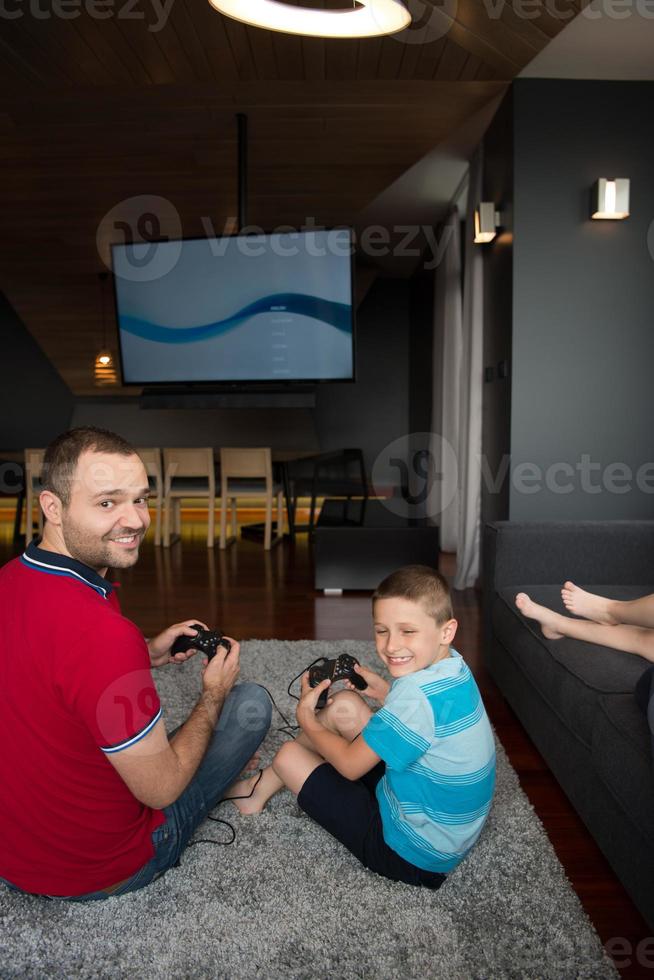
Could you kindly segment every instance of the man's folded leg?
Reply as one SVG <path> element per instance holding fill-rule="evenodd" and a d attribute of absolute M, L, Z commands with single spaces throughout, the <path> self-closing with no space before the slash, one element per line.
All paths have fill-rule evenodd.
<path fill-rule="evenodd" d="M 271 703 L 267 692 L 256 683 L 248 682 L 235 686 L 227 697 L 205 755 L 194 777 L 179 798 L 164 810 L 166 821 L 151 834 L 156 853 L 151 861 L 110 894 L 119 895 L 142 888 L 176 865 L 193 834 L 260 746 L 270 726 L 271 716 Z M 95 893 L 94 898 L 110 897 L 108 893 Z"/>
<path fill-rule="evenodd" d="M 199 788 L 205 801 L 207 813 L 219 802 L 225 792 L 260 746 L 270 726 L 272 707 L 269 695 L 259 684 L 247 682 L 238 685 L 232 689 L 223 707 L 211 741 L 197 772 L 186 791 L 195 786 Z M 183 795 L 170 809 L 183 802 Z"/>
<path fill-rule="evenodd" d="M 270 726 L 272 708 L 268 693 L 256 683 L 248 682 L 235 686 L 226 700 L 205 755 L 195 775 L 179 799 L 165 809 L 166 823 L 154 832 L 153 839 L 159 851 L 155 838 L 161 836 L 162 851 L 170 852 L 165 859 L 166 870 L 177 862 L 183 850 L 199 825 L 220 800 L 225 792 L 260 746 Z"/>

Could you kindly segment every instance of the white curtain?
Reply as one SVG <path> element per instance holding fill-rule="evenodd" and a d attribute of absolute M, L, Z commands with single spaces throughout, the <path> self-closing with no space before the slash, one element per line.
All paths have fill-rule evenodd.
<path fill-rule="evenodd" d="M 440 525 L 440 549 L 446 552 L 457 552 L 459 528 L 459 502 L 457 492 L 458 477 L 456 461 L 459 443 L 459 423 L 460 379 L 462 348 L 462 316 L 460 218 L 458 209 L 454 208 L 447 217 L 442 233 L 447 236 L 444 256 L 436 271 L 434 306 L 433 377 L 435 382 L 432 406 L 430 454 L 435 468 L 433 493 L 430 494 L 430 518 Z"/>
<path fill-rule="evenodd" d="M 470 166 L 466 228 L 463 291 L 463 341 L 460 380 L 458 461 L 459 469 L 457 563 L 454 587 L 460 590 L 473 586 L 479 577 L 480 563 L 481 486 L 483 347 L 483 278 L 482 249 L 473 243 L 471 230 L 474 226 L 474 208 L 482 198 L 482 151 L 481 146 L 475 153 Z"/>

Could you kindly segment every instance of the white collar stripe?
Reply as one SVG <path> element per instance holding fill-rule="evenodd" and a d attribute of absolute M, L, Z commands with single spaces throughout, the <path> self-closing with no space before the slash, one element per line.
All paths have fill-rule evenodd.
<path fill-rule="evenodd" d="M 55 565 L 51 565 L 39 561 L 24 553 L 21 557 L 26 564 L 36 566 L 38 569 L 47 573 L 62 576 L 71 577 L 80 581 L 93 589 L 105 598 L 108 596 L 108 590 L 90 581 L 80 574 L 72 569 L 65 568 Z"/>

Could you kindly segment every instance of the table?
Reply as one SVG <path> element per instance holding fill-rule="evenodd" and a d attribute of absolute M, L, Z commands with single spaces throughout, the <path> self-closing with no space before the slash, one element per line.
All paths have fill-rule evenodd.
<path fill-rule="evenodd" d="M 425 520 L 401 516 L 389 508 L 398 506 L 398 501 L 385 501 L 374 499 L 348 501 L 329 498 L 324 501 L 315 529 L 314 540 L 315 588 L 338 594 L 344 589 L 361 590 L 372 590 L 391 572 L 405 564 L 423 564 L 437 568 L 439 548 L 439 530 Z"/>
<path fill-rule="evenodd" d="M 316 456 L 315 450 L 302 451 L 294 450 L 280 450 L 272 448 L 271 454 L 275 479 L 282 484 L 283 492 L 285 498 L 289 531 L 288 538 L 294 541 L 296 531 L 294 506 L 290 483 L 289 464 L 302 459 L 309 459 Z M 251 523 L 240 527 L 242 537 L 258 540 L 263 539 L 265 525 L 261 523 Z M 220 486 L 219 453 L 215 461 L 216 472 L 216 487 Z"/>

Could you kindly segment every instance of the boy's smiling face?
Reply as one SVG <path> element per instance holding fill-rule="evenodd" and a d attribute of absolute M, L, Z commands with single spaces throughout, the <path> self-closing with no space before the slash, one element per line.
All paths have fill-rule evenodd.
<path fill-rule="evenodd" d="M 374 627 L 377 653 L 394 679 L 426 668 L 449 655 L 449 646 L 453 639 L 458 625 L 454 618 L 438 625 L 433 617 L 427 613 L 421 603 L 404 598 L 395 597 L 376 600 L 373 608 Z"/>

